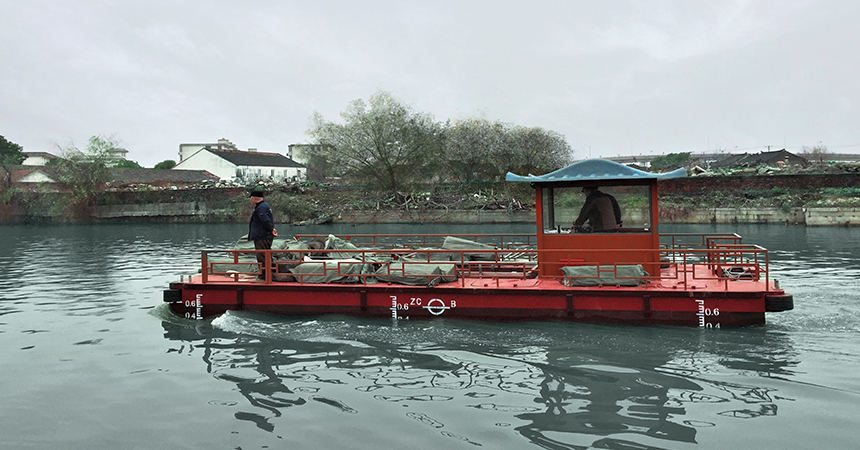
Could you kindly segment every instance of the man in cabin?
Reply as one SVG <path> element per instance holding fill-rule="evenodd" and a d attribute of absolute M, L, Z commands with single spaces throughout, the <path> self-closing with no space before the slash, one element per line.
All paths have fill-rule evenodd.
<path fill-rule="evenodd" d="M 582 192 L 586 194 L 586 198 L 578 217 L 573 224 L 572 230 L 579 232 L 585 231 L 584 224 L 588 222 L 591 232 L 611 232 L 616 231 L 620 228 L 622 223 L 620 208 L 615 198 L 611 195 L 600 191 L 598 186 L 587 186 L 582 188 Z"/>
<path fill-rule="evenodd" d="M 270 206 L 264 200 L 264 193 L 259 190 L 250 191 L 249 200 L 254 209 L 250 219 L 248 236 L 248 240 L 254 242 L 255 250 L 270 250 L 275 236 L 277 236 L 277 231 L 274 227 L 273 217 Z M 256 258 L 262 269 L 265 265 L 266 258 L 266 254 L 262 253 L 257 253 Z M 265 280 L 264 273 L 257 277 L 258 280 Z"/>

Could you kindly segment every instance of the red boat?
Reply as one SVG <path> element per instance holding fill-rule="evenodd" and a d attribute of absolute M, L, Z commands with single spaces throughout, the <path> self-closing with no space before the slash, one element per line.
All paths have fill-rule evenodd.
<path fill-rule="evenodd" d="M 555 320 L 718 327 L 764 325 L 766 313 L 793 309 L 793 299 L 771 278 L 767 249 L 743 243 L 737 234 L 658 234 L 657 180 L 687 175 L 684 169 L 662 174 L 644 172 L 606 160 L 586 160 L 542 176 L 507 174 L 507 181 L 528 182 L 536 190 L 536 235 L 368 235 L 332 236 L 300 235 L 276 242 L 272 250 L 264 250 L 266 263 L 258 264 L 252 247 L 202 251 L 200 273 L 170 284 L 163 297 L 175 314 L 190 319 L 203 319 L 235 309 L 289 315 L 336 314 L 393 318 L 397 320 L 443 318 L 490 320 Z"/>

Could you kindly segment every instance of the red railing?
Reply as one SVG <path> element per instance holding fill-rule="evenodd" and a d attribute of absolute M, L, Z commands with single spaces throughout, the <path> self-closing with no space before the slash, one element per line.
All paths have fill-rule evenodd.
<path fill-rule="evenodd" d="M 636 255 L 628 260 L 617 259 L 611 264 L 570 259 L 571 249 L 537 250 L 534 235 L 441 235 L 353 235 L 339 237 L 354 245 L 356 249 L 335 249 L 255 250 L 251 249 L 203 250 L 201 258 L 202 283 L 210 283 L 210 275 L 228 276 L 236 282 L 248 276 L 264 275 L 266 284 L 280 277 L 292 277 L 298 283 L 319 282 L 321 277 L 335 277 L 358 283 L 366 282 L 367 278 L 385 276 L 420 279 L 432 283 L 436 280 L 456 277 L 463 285 L 469 280 L 495 281 L 497 287 L 502 279 L 531 279 L 537 276 L 537 261 L 559 261 L 561 265 L 597 266 L 598 274 L 617 276 L 618 267 L 628 265 L 656 267 L 659 261 L 659 273 L 650 273 L 640 280 L 655 286 L 671 282 L 685 289 L 695 282 L 719 280 L 727 290 L 730 282 L 763 281 L 769 285 L 769 258 L 766 249 L 759 246 L 742 244 L 739 235 L 661 234 L 661 245 L 647 261 L 642 260 L 643 249 L 587 249 L 592 256 L 606 252 Z M 448 249 L 440 247 L 447 236 L 452 236 L 494 246 L 496 249 Z M 318 263 L 311 272 L 296 273 L 289 270 L 302 263 Z M 439 265 L 441 274 L 420 273 L 428 264 Z M 301 235 L 295 237 L 306 243 L 327 236 Z M 255 260 L 258 253 L 265 254 L 265 263 L 261 265 Z M 547 277 L 562 281 L 563 275 Z M 337 253 L 340 258 L 332 259 L 329 253 Z M 211 255 L 228 255 L 214 259 Z"/>

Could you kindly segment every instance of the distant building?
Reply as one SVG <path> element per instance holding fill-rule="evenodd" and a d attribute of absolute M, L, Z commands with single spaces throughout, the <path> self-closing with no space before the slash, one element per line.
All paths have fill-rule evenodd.
<path fill-rule="evenodd" d="M 214 182 L 218 180 L 216 176 L 203 170 L 193 170 L 175 171 L 164 169 L 130 168 L 114 168 L 109 169 L 108 184 L 115 187 L 139 184 L 144 184 L 163 187 L 170 186 L 184 187 L 204 182 Z M 57 168 L 48 166 L 28 166 L 20 165 L 9 167 L 8 175 L 11 182 L 26 190 L 64 190 Z"/>
<path fill-rule="evenodd" d="M 169 169 L 127 168 L 119 168 L 113 167 L 110 172 L 110 184 L 115 185 L 146 184 L 156 186 L 185 186 L 192 185 L 203 182 L 213 182 L 218 180 L 218 177 L 204 170 L 186 170 L 176 171 Z"/>
<path fill-rule="evenodd" d="M 321 149 L 333 149 L 332 144 L 290 144 L 288 147 L 288 156 L 292 159 L 300 162 L 304 164 L 308 164 L 311 152 Z"/>
<path fill-rule="evenodd" d="M 50 153 L 44 152 L 22 152 L 27 157 L 22 163 L 22 165 L 33 166 L 44 166 L 50 161 L 58 157 Z"/>
<path fill-rule="evenodd" d="M 172 170 L 205 170 L 223 180 L 230 180 L 248 182 L 260 179 L 271 179 L 275 181 L 283 181 L 297 179 L 307 179 L 307 167 L 281 154 L 258 152 L 254 148 L 247 151 L 239 150 L 233 143 L 225 139 L 220 139 L 216 144 L 180 144 L 180 160 Z"/>
<path fill-rule="evenodd" d="M 763 152 L 756 154 L 746 154 L 748 153 L 730 155 L 723 159 L 710 163 L 710 169 L 737 168 L 743 168 L 747 167 L 752 168 L 762 165 L 772 166 L 793 165 L 798 165 L 805 168 L 810 163 L 806 159 L 782 149 L 777 151 Z"/>
<path fill-rule="evenodd" d="M 45 152 L 23 152 L 26 158 L 21 165 L 30 166 L 43 166 L 47 165 L 49 161 L 59 158 L 58 156 Z M 114 148 L 107 151 L 109 165 L 112 165 L 119 161 L 127 159 L 128 150 L 123 148 Z"/>
<path fill-rule="evenodd" d="M 183 161 L 189 157 L 203 149 L 218 150 L 234 150 L 239 151 L 239 149 L 230 141 L 224 138 L 220 138 L 216 143 L 190 143 L 180 144 L 179 149 L 179 162 Z"/>
<path fill-rule="evenodd" d="M 57 175 L 53 171 L 41 166 L 18 166 L 10 171 L 11 177 L 11 181 L 14 183 L 23 183 L 27 184 L 38 183 L 55 183 L 58 179 Z"/>
<path fill-rule="evenodd" d="M 331 151 L 335 148 L 329 144 L 289 144 L 288 157 L 307 166 L 306 173 L 307 180 L 322 182 L 335 180 L 328 177 L 325 168 L 325 164 L 321 167 L 319 159 L 315 165 L 311 160 L 313 152 L 322 150 Z"/>
<path fill-rule="evenodd" d="M 118 161 L 127 159 L 128 150 L 123 148 L 113 148 L 107 151 L 109 155 L 113 160 Z"/>

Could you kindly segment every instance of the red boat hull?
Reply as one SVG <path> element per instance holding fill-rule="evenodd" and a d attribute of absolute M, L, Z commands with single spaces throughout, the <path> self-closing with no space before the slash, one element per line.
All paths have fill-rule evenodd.
<path fill-rule="evenodd" d="M 780 290 L 719 289 L 680 290 L 652 286 L 636 287 L 569 287 L 552 280 L 503 280 L 491 283 L 481 279 L 464 280 L 432 286 L 407 286 L 383 283 L 346 285 L 322 284 L 235 282 L 226 277 L 223 282 L 213 281 L 211 276 L 205 284 L 196 279 L 186 282 L 172 283 L 165 293 L 165 300 L 176 315 L 191 319 L 202 319 L 222 314 L 231 309 L 283 315 L 309 315 L 332 314 L 373 317 L 387 317 L 400 320 L 445 318 L 506 321 L 557 320 L 712 327 L 732 327 L 764 324 L 769 301 L 777 299 L 790 310 L 791 297 Z"/>

